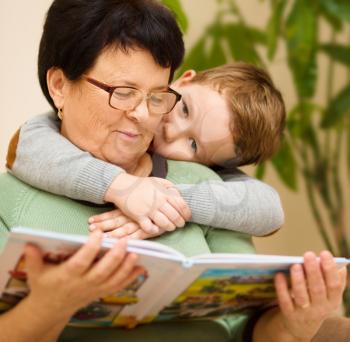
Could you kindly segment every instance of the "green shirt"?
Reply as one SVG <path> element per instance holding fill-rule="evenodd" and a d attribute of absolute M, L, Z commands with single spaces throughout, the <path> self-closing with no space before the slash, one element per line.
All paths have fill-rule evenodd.
<path fill-rule="evenodd" d="M 10 229 L 16 226 L 23 226 L 57 232 L 76 234 L 88 234 L 88 227 L 87 220 L 92 215 L 110 210 L 111 206 L 98 206 L 79 202 L 41 191 L 21 182 L 9 173 L 0 174 L 0 248 L 6 243 L 6 238 Z M 155 323 L 148 326 L 141 326 L 130 331 L 119 329 L 96 329 L 66 328 L 62 336 L 62 340 L 75 339 L 112 341 L 149 341 L 157 341 L 166 338 L 168 342 L 179 340 L 179 329 L 181 329 L 181 341 L 192 341 L 196 339 L 202 341 L 228 341 L 230 338 L 235 341 L 240 341 L 242 331 L 248 319 L 248 315 L 235 315 L 228 319 L 211 322 L 181 322 Z M 172 247 L 187 255 L 192 255 L 211 252 L 244 253 L 250 253 L 254 252 L 250 237 L 245 234 L 188 223 L 185 227 L 174 232 L 162 235 L 154 240 Z M 175 183 L 189 183 L 198 182 L 209 179 L 218 179 L 217 175 L 211 170 L 203 166 L 194 163 L 169 161 L 167 179 Z"/>

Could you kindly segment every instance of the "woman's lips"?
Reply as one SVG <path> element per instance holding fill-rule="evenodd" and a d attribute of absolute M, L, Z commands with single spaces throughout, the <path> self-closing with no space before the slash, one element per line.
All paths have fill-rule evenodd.
<path fill-rule="evenodd" d="M 121 137 L 122 138 L 125 140 L 130 141 L 134 141 L 138 139 L 140 135 L 139 133 L 130 132 L 126 131 L 119 131 L 119 130 L 117 131 Z"/>

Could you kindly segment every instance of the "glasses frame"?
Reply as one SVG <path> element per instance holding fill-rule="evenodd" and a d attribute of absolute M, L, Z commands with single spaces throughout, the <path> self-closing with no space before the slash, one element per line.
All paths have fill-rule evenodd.
<path fill-rule="evenodd" d="M 109 94 L 109 100 L 108 102 L 110 107 L 114 109 L 121 110 L 125 110 L 112 106 L 111 101 L 112 96 L 115 90 L 119 88 L 127 88 L 131 89 L 136 90 L 144 94 L 140 89 L 130 86 L 110 86 L 95 79 L 84 75 L 84 79 L 91 84 L 105 91 Z M 158 93 L 171 93 L 175 95 L 176 95 L 176 100 L 172 108 L 168 111 L 164 113 L 160 113 L 155 115 L 163 115 L 167 114 L 173 110 L 177 103 L 181 100 L 182 97 L 183 96 L 171 88 L 169 86 L 166 91 L 158 91 Z M 150 113 L 152 113 L 151 112 L 148 107 L 148 100 L 151 93 L 157 93 L 155 92 L 150 92 L 145 95 L 144 96 L 140 103 L 138 104 L 133 108 L 129 109 L 130 110 L 134 110 L 142 101 L 142 100 L 146 99 L 147 103 L 147 107 Z"/>

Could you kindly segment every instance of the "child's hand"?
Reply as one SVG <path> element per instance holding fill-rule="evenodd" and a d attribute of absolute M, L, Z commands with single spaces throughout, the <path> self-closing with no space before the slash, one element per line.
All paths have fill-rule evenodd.
<path fill-rule="evenodd" d="M 291 288 L 289 291 L 286 277 L 282 274 L 276 274 L 275 283 L 279 305 L 282 315 L 283 324 L 288 331 L 293 336 L 299 341 L 310 341 L 320 327 L 323 321 L 334 313 L 340 306 L 342 302 L 342 296 L 346 280 L 346 267 L 339 270 L 332 256 L 327 250 L 320 254 L 320 263 L 313 252 L 304 253 L 304 266 L 296 264 L 291 267 Z"/>
<path fill-rule="evenodd" d="M 153 177 L 138 177 L 125 173 L 121 173 L 114 181 L 106 193 L 105 200 L 113 203 L 124 213 L 138 223 L 144 231 L 153 234 L 159 232 L 159 228 L 170 232 L 178 227 L 183 227 L 186 221 L 190 220 L 191 214 L 190 209 L 186 203 L 172 183 L 164 179 Z"/>
<path fill-rule="evenodd" d="M 134 221 L 130 218 L 122 213 L 119 209 L 116 209 L 111 211 L 98 215 L 93 216 L 89 218 L 89 230 L 92 231 L 98 229 L 104 232 L 108 232 L 108 236 L 118 238 L 122 238 L 126 237 L 134 239 L 146 239 L 158 236 L 164 233 L 165 231 L 157 227 L 157 233 L 150 234 L 143 231 L 138 223 Z"/>

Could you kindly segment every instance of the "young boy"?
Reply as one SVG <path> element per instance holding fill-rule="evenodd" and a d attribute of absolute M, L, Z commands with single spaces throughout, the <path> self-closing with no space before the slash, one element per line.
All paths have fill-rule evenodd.
<path fill-rule="evenodd" d="M 193 161 L 209 165 L 218 170 L 225 182 L 204 182 L 198 185 L 176 185 L 191 208 L 193 222 L 244 232 L 254 235 L 266 235 L 278 229 L 283 224 L 283 213 L 277 193 L 270 187 L 241 173 L 235 167 L 255 162 L 263 161 L 270 157 L 278 147 L 284 124 L 285 116 L 284 104 L 281 95 L 265 72 L 253 66 L 242 63 L 232 63 L 197 74 L 193 71 L 189 71 L 173 83 L 173 87 L 183 95 L 182 100 L 164 120 L 155 135 L 153 150 L 170 159 Z M 14 175 L 27 183 L 44 190 L 76 199 L 97 203 L 114 202 L 113 196 L 120 185 L 117 181 L 128 176 L 118 167 L 93 158 L 90 154 L 83 152 L 59 135 L 60 123 L 52 114 L 32 119 L 23 125 L 10 146 L 7 166 Z M 115 221 L 115 215 L 120 216 L 125 210 L 119 205 L 120 211 L 113 211 L 115 223 L 126 223 L 125 218 Z M 109 218 L 104 228 L 116 228 Z M 230 166 L 225 171 L 223 166 Z"/>

